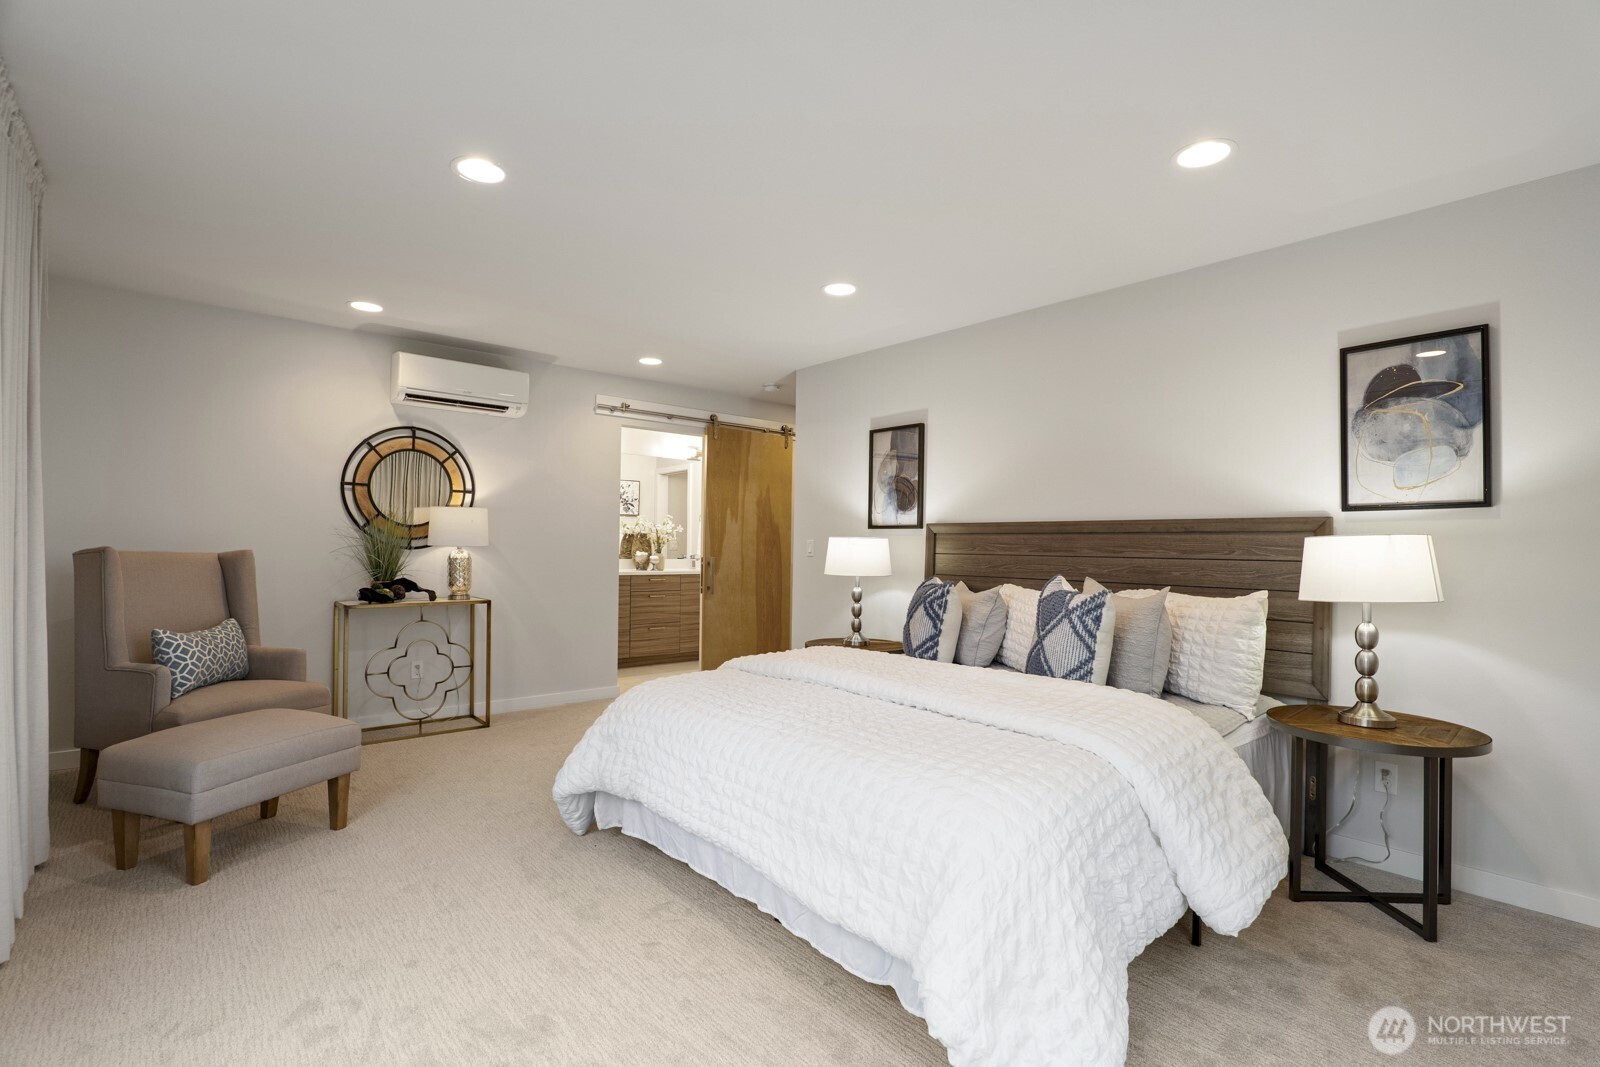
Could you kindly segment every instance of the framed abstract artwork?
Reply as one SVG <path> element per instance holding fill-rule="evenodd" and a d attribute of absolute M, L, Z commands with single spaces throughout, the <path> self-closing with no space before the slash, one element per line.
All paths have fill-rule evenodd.
<path fill-rule="evenodd" d="M 923 444 L 925 424 L 919 423 L 872 430 L 869 435 L 869 472 L 868 527 L 873 529 L 888 528 L 919 528 L 923 526 Z"/>
<path fill-rule="evenodd" d="M 640 513 L 640 493 L 641 481 L 622 479 L 620 483 L 620 515 L 624 517 L 638 517 Z"/>
<path fill-rule="evenodd" d="M 1341 349 L 1342 511 L 1483 507 L 1491 505 L 1491 434 L 1489 372 L 1489 326 L 1482 325 Z"/>

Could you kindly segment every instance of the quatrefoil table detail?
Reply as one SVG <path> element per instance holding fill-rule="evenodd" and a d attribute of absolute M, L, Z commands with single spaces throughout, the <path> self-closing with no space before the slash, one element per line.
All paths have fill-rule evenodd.
<path fill-rule="evenodd" d="M 386 605 L 337 600 L 333 606 L 333 713 L 349 718 L 351 615 L 357 612 L 415 613 L 395 631 L 392 643 L 372 654 L 359 672 L 371 694 L 387 701 L 404 722 L 362 727 L 365 735 L 388 733 L 392 736 L 368 737 L 370 742 L 488 727 L 491 721 L 492 603 L 488 598 L 472 597 L 460 600 L 402 601 Z M 478 701 L 478 671 L 475 660 L 478 652 L 477 619 L 480 605 L 484 616 L 482 705 Z M 451 697 L 466 691 L 466 711 L 443 715 Z M 461 644 L 452 628 L 465 610 L 466 642 Z"/>

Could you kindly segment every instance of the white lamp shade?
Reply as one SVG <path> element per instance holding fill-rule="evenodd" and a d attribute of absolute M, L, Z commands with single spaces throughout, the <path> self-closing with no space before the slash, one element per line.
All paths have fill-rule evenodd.
<path fill-rule="evenodd" d="M 1369 536 L 1319 536 L 1305 538 L 1298 598 L 1305 601 L 1368 603 L 1436 602 L 1444 600 L 1431 538 L 1427 535 L 1377 535 Z"/>
<path fill-rule="evenodd" d="M 888 539 L 875 537 L 829 537 L 825 564 L 825 574 L 857 577 L 868 576 L 884 576 L 892 574 Z"/>
<path fill-rule="evenodd" d="M 433 546 L 479 547 L 488 545 L 488 512 L 486 508 L 468 507 L 428 507 L 415 509 L 413 516 L 415 522 L 428 524 L 428 542 Z"/>

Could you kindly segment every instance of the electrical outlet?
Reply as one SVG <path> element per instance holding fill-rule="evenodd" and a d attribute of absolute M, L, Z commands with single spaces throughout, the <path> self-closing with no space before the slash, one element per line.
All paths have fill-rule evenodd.
<path fill-rule="evenodd" d="M 1393 763 L 1378 761 L 1375 765 L 1374 789 L 1378 792 L 1393 795 L 1398 795 L 1398 766 Z"/>
<path fill-rule="evenodd" d="M 410 677 L 413 679 L 422 679 L 423 675 L 423 663 L 420 661 L 415 661 L 410 664 Z"/>
<path fill-rule="evenodd" d="M 815 553 L 815 543 L 814 539 L 807 539 L 805 544 L 807 557 L 814 557 Z"/>

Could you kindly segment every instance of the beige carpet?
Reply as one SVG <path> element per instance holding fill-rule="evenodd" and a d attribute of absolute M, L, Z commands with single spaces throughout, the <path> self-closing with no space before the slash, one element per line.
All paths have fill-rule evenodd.
<path fill-rule="evenodd" d="M 52 777 L 52 860 L 35 875 L 11 963 L 0 967 L 0 1064 L 523 1064 L 566 1065 L 943 1064 L 943 1051 L 887 990 L 855 980 L 753 908 L 646 846 L 611 832 L 576 838 L 559 822 L 548 794 L 556 768 L 602 705 L 588 704 L 499 719 L 493 729 L 369 747 L 353 787 L 350 828 L 329 833 L 321 787 L 288 796 L 271 823 L 240 812 L 218 823 L 210 883 L 194 889 L 183 884 L 181 832 L 173 825 L 146 823 L 141 867 L 128 873 L 112 869 L 108 815 L 69 804 L 70 775 Z M 1420 1063 L 1471 1064 L 1600 1063 L 1600 931 L 1463 896 L 1445 912 L 1442 943 L 1429 946 L 1364 905 L 1292 904 L 1279 895 L 1241 940 L 1212 937 L 1197 951 L 1175 929 L 1131 967 L 1131 1065 Z M 1393 1060 L 1373 1052 L 1365 1032 L 1372 1011 L 1391 1002 L 1426 1014 L 1571 1014 L 1566 1048 L 1438 1048 L 1419 1044 Z"/>

